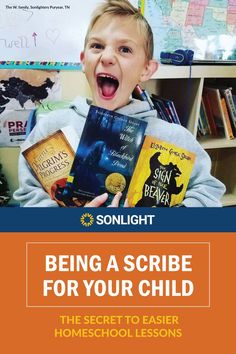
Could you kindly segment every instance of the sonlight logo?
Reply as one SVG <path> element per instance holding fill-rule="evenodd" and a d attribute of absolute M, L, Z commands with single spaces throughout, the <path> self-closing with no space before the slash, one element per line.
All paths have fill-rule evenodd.
<path fill-rule="evenodd" d="M 92 226 L 95 222 L 96 225 L 153 225 L 153 221 L 155 217 L 156 216 L 152 214 L 146 215 L 139 215 L 135 214 L 131 215 L 125 215 L 121 214 L 113 215 L 106 214 L 108 215 L 98 215 L 94 217 L 91 213 L 83 213 L 80 219 L 81 223 L 84 227 L 88 227 Z"/>
<path fill-rule="evenodd" d="M 82 214 L 82 215 L 80 219 L 81 224 L 85 227 L 89 227 L 93 225 L 94 221 L 94 218 L 92 214 L 90 213 L 86 213 Z"/>

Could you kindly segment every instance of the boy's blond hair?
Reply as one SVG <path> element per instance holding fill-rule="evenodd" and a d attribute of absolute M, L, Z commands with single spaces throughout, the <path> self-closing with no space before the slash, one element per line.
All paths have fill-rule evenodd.
<path fill-rule="evenodd" d="M 125 0 L 104 0 L 106 1 L 96 8 L 92 15 L 92 16 L 87 32 L 85 39 L 84 48 L 87 44 L 89 35 L 92 29 L 100 17 L 101 17 L 105 14 L 117 16 L 124 16 L 132 18 L 136 21 L 140 32 L 138 35 L 142 34 L 144 38 L 144 47 L 146 55 L 148 60 L 151 60 L 153 56 L 153 34 L 150 26 L 147 21 L 142 15 L 139 10 L 132 5 L 129 1 Z"/>

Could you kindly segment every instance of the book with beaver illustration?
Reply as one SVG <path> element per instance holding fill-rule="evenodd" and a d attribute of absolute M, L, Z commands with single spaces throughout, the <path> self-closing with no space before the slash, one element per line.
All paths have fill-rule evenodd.
<path fill-rule="evenodd" d="M 181 204 L 184 198 L 192 170 L 194 164 L 195 156 L 193 153 L 168 142 L 159 140 L 150 136 L 146 136 L 131 180 L 127 196 L 130 207 L 171 207 L 175 205 Z"/>

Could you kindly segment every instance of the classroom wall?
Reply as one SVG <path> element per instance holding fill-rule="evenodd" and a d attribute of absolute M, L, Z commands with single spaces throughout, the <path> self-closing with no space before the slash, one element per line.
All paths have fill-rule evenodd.
<path fill-rule="evenodd" d="M 87 97 L 90 97 L 91 93 L 90 89 L 85 76 L 81 71 L 61 71 L 60 74 L 62 82 L 62 99 L 72 99 L 79 95 Z"/>
<path fill-rule="evenodd" d="M 73 100 L 76 96 L 80 95 L 86 97 L 90 97 L 90 89 L 87 82 L 85 75 L 80 71 L 61 71 L 60 74 L 62 86 L 62 99 L 69 100 Z M 11 192 L 15 191 L 18 187 L 18 160 L 20 151 L 20 147 L 0 147 L 0 162 L 3 166 L 3 172 L 7 179 L 9 187 Z M 14 201 L 12 199 L 11 204 L 14 204 Z"/>

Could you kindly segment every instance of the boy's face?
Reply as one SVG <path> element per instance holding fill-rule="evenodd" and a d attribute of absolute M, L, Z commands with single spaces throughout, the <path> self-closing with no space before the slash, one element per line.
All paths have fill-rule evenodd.
<path fill-rule="evenodd" d="M 89 83 L 92 92 L 93 104 L 110 110 L 114 110 L 126 105 L 129 101 L 130 96 L 137 83 L 148 80 L 152 74 L 157 69 L 152 66 L 152 70 L 150 70 L 151 61 L 147 60 L 144 48 L 144 36 L 138 33 L 136 21 L 126 17 L 103 15 L 95 24 L 89 35 L 85 50 L 81 55 L 81 59 L 87 79 Z"/>

